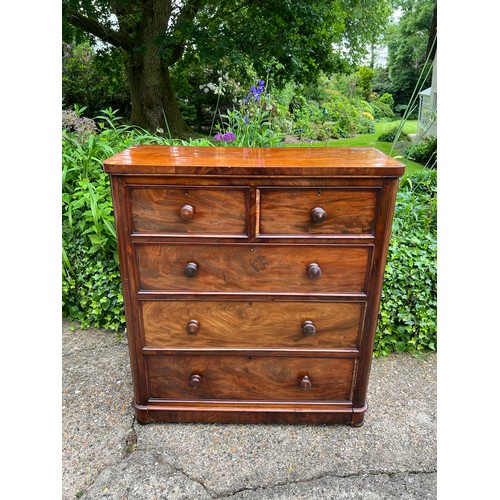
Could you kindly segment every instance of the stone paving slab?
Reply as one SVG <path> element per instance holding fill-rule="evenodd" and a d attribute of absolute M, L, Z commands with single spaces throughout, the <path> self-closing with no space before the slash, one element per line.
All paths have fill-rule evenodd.
<path fill-rule="evenodd" d="M 436 499 L 436 354 L 417 360 L 408 355 L 394 355 L 373 361 L 368 394 L 369 407 L 363 427 L 353 428 L 349 426 L 180 424 L 137 424 L 131 407 L 132 387 L 126 339 L 117 340 L 114 334 L 95 329 L 70 331 L 69 323 L 63 321 L 63 499 L 212 499 L 233 497 L 237 499 L 416 499 Z"/>

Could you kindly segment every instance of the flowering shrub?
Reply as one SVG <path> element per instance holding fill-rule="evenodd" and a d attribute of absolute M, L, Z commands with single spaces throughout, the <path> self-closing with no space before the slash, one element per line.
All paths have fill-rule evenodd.
<path fill-rule="evenodd" d="M 93 134 L 97 132 L 97 128 L 96 123 L 91 119 L 80 115 L 86 109 L 83 107 L 76 110 L 62 110 L 62 130 L 75 133 L 74 138 L 80 143 L 84 143 Z"/>
<path fill-rule="evenodd" d="M 221 142 L 230 143 L 235 146 L 244 147 L 270 147 L 275 146 L 281 142 L 283 136 L 276 127 L 273 127 L 271 113 L 275 107 L 266 88 L 266 82 L 260 78 L 255 85 L 251 86 L 246 96 L 241 103 L 239 109 L 228 110 L 226 114 L 221 114 L 222 124 L 217 125 L 218 132 L 213 139 L 217 142 Z"/>

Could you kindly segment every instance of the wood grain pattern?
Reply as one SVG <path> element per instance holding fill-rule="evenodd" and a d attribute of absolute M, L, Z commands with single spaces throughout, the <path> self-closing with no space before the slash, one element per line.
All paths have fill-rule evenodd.
<path fill-rule="evenodd" d="M 355 360 L 339 358 L 320 358 L 290 357 L 282 358 L 263 356 L 212 356 L 199 355 L 195 356 L 155 356 L 147 358 L 150 393 L 151 398 L 196 400 L 201 399 L 236 400 L 297 400 L 327 400 L 346 401 L 350 399 L 350 394 Z M 306 391 L 302 390 L 299 384 L 306 374 L 311 382 L 311 388 Z M 199 375 L 201 381 L 195 388 L 191 387 L 190 381 L 193 374 Z"/>
<path fill-rule="evenodd" d="M 156 245 L 136 245 L 141 290 L 186 291 L 200 293 L 214 292 L 267 293 L 294 294 L 317 293 L 329 294 L 340 293 L 364 293 L 370 258 L 370 246 L 315 246 L 241 245 L 160 244 Z M 189 261 L 198 264 L 198 272 L 195 278 L 186 278 L 183 273 L 184 267 Z M 321 277 L 316 279 L 308 278 L 307 267 L 312 263 L 317 263 L 321 269 Z"/>
<path fill-rule="evenodd" d="M 169 347 L 198 349 L 203 348 L 250 348 L 331 349 L 356 348 L 363 312 L 363 303 L 297 302 L 232 301 L 143 301 L 141 305 L 145 342 L 147 346 Z M 312 336 L 306 336 L 302 330 L 304 321 L 312 321 L 317 331 Z M 191 320 L 198 321 L 199 328 L 196 334 L 189 334 L 186 328 Z"/>
<path fill-rule="evenodd" d="M 247 216 L 246 212 L 248 189 L 210 189 L 189 187 L 185 188 L 166 187 L 131 188 L 131 203 L 134 231 L 140 233 L 161 233 L 173 235 L 237 235 L 247 235 Z M 194 214 L 191 219 L 182 220 L 180 212 L 181 208 L 188 204 L 194 208 Z"/>
<path fill-rule="evenodd" d="M 348 148 L 238 148 L 143 145 L 129 148 L 105 161 L 104 166 L 105 171 L 111 173 L 125 173 L 129 175 L 180 175 L 184 174 L 202 176 L 218 175 L 227 176 L 241 175 L 264 176 L 276 175 L 281 176 L 358 176 L 401 176 L 405 168 L 402 163 L 374 148 L 364 147 Z"/>
<path fill-rule="evenodd" d="M 316 189 L 260 189 L 260 210 L 259 231 L 260 235 L 297 235 L 301 236 L 314 235 L 359 234 L 373 234 L 377 199 L 377 191 L 368 189 L 339 189 L 320 188 Z M 317 207 L 322 208 L 326 213 L 326 220 L 318 223 L 312 221 L 311 210 Z"/>

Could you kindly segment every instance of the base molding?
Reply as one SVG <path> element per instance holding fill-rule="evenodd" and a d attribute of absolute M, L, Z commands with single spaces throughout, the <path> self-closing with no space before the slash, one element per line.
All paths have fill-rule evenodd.
<path fill-rule="evenodd" d="M 356 408 L 349 405 L 324 404 L 320 405 L 274 405 L 262 403 L 240 404 L 231 403 L 227 404 L 199 403 L 159 403 L 140 405 L 133 401 L 132 405 L 135 411 L 137 421 L 142 424 L 166 422 L 173 423 L 212 423 L 245 424 L 341 424 L 359 427 L 363 425 L 367 404 Z"/>

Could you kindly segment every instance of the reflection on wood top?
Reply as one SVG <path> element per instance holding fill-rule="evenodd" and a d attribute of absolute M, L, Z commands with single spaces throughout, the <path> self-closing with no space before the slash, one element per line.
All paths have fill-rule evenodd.
<path fill-rule="evenodd" d="M 104 170 L 109 173 L 136 175 L 200 175 L 304 176 L 401 176 L 406 168 L 403 164 L 378 150 L 370 147 L 338 148 L 334 147 L 306 147 L 256 148 L 175 146 L 144 145 L 131 147 L 111 157 L 104 162 Z"/>

